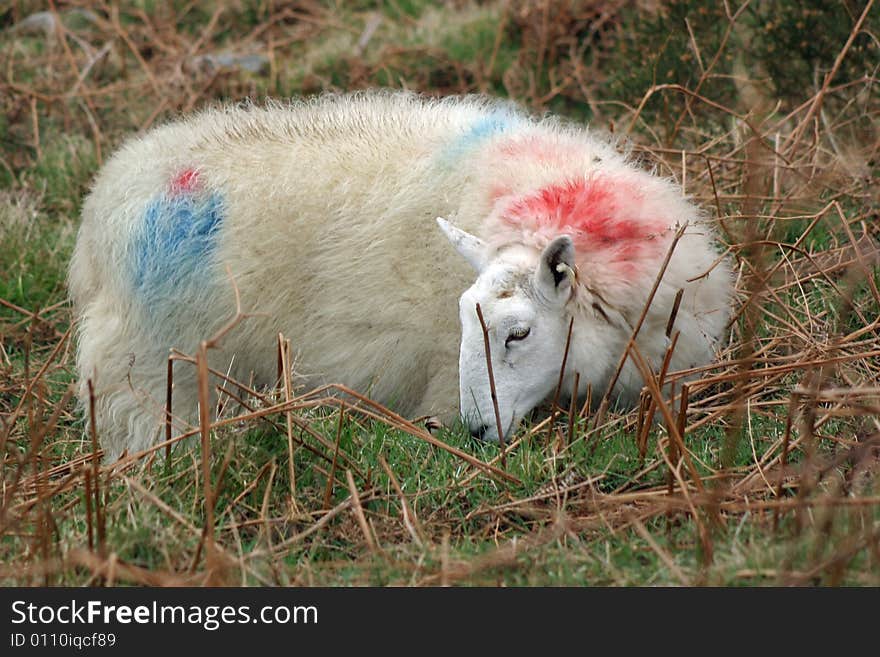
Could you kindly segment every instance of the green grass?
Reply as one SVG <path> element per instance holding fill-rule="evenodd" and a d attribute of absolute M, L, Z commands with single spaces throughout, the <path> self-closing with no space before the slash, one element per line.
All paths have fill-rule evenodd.
<path fill-rule="evenodd" d="M 101 500 L 86 496 L 84 468 L 68 480 L 62 465 L 92 452 L 79 408 L 61 399 L 75 378 L 69 344 L 62 346 L 39 380 L 33 380 L 70 326 L 65 279 L 82 200 L 93 174 L 124 137 L 210 101 L 383 85 L 436 93 L 485 91 L 512 97 L 538 112 L 548 109 L 619 132 L 634 120 L 634 109 L 653 84 L 674 83 L 693 90 L 702 77 L 693 42 L 707 65 L 727 28 L 724 17 L 688 2 L 671 2 L 666 12 L 554 2 L 545 22 L 543 3 L 448 4 L 396 1 L 384 3 L 325 3 L 301 16 L 272 16 L 266 3 L 227 8 L 196 52 L 261 48 L 274 63 L 261 74 L 225 70 L 210 78 L 180 74 L 179 64 L 203 33 L 215 7 L 209 2 L 173 18 L 187 3 L 128 3 L 119 17 L 142 61 L 115 35 L 112 53 L 94 64 L 78 95 L 66 96 L 86 62 L 83 49 L 69 38 L 70 55 L 40 34 L 0 33 L 0 146 L 0 381 L 0 460 L 5 497 L 0 497 L 0 582 L 11 584 L 87 584 L 109 576 L 81 558 L 83 551 L 143 570 L 116 574 L 116 583 L 145 583 L 147 571 L 166 581 L 284 584 L 641 585 L 878 584 L 876 454 L 859 443 L 876 436 L 878 412 L 876 358 L 859 357 L 877 346 L 876 331 L 832 347 L 833 338 L 854 335 L 880 314 L 870 283 L 860 270 L 840 271 L 800 283 L 753 304 L 752 325 L 762 353 L 752 371 L 801 360 L 804 366 L 750 392 L 741 416 L 729 407 L 740 391 L 731 381 L 693 389 L 688 424 L 718 410 L 713 420 L 687 432 L 685 442 L 706 494 L 682 467 L 689 494 L 667 494 L 669 435 L 661 423 L 652 427 L 643 459 L 636 444 L 636 413 L 609 415 L 597 430 L 594 416 L 578 419 L 569 438 L 567 413 L 560 412 L 555 430 L 530 431 L 544 416 L 524 425 L 504 467 L 516 484 L 479 473 L 460 458 L 390 424 L 348 414 L 339 435 L 340 455 L 325 509 L 332 452 L 298 429 L 294 462 L 295 486 L 292 496 L 286 432 L 256 419 L 213 433 L 210 464 L 219 568 L 211 575 L 202 532 L 207 515 L 198 443 L 178 444 L 167 463 L 160 459 L 100 478 Z M 770 145 L 792 133 L 803 113 L 782 119 L 816 92 L 802 65 L 827 71 L 857 17 L 842 15 L 821 39 L 802 53 L 788 37 L 745 52 L 742 45 L 760 25 L 758 12 L 748 13 L 699 90 L 713 105 L 668 90 L 651 97 L 629 137 L 665 173 L 681 174 L 680 150 L 687 150 L 688 191 L 713 214 L 720 207 L 734 257 L 752 257 L 748 231 L 792 245 L 830 199 L 837 200 L 854 232 L 876 218 L 877 104 L 857 84 L 828 94 L 821 118 L 776 173 L 780 195 L 760 202 L 748 194 L 773 195 L 773 159 L 759 162 L 765 173 L 750 187 L 750 137 Z M 776 484 L 791 392 L 817 374 L 810 362 L 843 354 L 852 359 L 824 370 L 824 387 L 851 389 L 854 402 L 802 404 L 792 422 L 788 477 L 777 501 Z M 753 136 L 733 114 L 748 114 L 733 52 L 766 64 L 780 47 L 793 54 L 792 80 L 773 67 L 772 84 L 756 75 L 751 82 L 778 107 L 749 117 L 761 132 Z M 814 257 L 848 243 L 838 215 L 826 214 L 801 244 Z M 440 439 L 486 463 L 498 458 L 498 446 L 479 444 L 455 427 L 441 431 Z M 96 50 L 115 33 L 106 25 L 63 14 L 67 27 Z M 297 415 L 331 444 L 337 439 L 338 408 L 330 407 Z M 857 80 L 875 46 L 861 37 L 841 80 Z M 371 551 L 353 508 L 345 471 L 351 471 L 376 548 Z M 49 495 L 18 484 L 53 466 L 60 469 L 48 479 L 62 489 Z M 0 12 L 6 26 L 43 6 L 24 1 Z M 748 332 L 743 318 L 736 323 L 725 361 L 746 355 L 737 344 Z M 373 11 L 383 19 L 360 54 L 355 46 Z M 770 246 L 765 254 L 770 267 L 782 256 L 804 265 L 798 254 Z M 33 459 L 25 455 L 53 413 L 58 415 Z M 388 464 L 415 518 L 409 518 L 381 459 Z M 105 516 L 106 537 L 98 543 L 96 503 Z M 793 317 L 808 329 L 802 336 L 788 330 Z M 811 438 L 807 411 L 822 419 Z M 748 275 L 738 284 L 742 301 L 750 292 Z M 242 41 L 263 25 L 261 40 Z M 603 8 L 611 18 L 594 30 Z M 695 34 L 692 40 L 682 22 L 686 15 Z M 136 8 L 154 17 L 148 28 Z M 750 206 L 762 219 L 741 215 Z M 876 13 L 864 29 L 876 30 Z"/>

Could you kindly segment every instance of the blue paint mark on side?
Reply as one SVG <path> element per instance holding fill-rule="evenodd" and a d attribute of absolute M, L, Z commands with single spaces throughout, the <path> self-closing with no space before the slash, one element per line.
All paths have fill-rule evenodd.
<path fill-rule="evenodd" d="M 462 157 L 468 151 L 493 137 L 510 131 L 522 123 L 522 118 L 510 112 L 501 110 L 496 110 L 473 123 L 467 130 L 452 140 L 443 151 L 443 159 L 449 161 Z"/>
<path fill-rule="evenodd" d="M 216 193 L 204 194 L 185 194 L 170 196 L 163 195 L 152 200 L 146 209 L 140 231 L 136 235 L 133 241 L 132 279 L 135 288 L 150 306 L 164 297 L 177 296 L 181 288 L 200 285 L 209 267 L 216 245 L 216 237 L 224 214 L 222 198 Z"/>

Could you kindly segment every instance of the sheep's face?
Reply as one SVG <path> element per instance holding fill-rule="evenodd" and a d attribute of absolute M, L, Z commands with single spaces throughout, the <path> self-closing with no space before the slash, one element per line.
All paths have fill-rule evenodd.
<path fill-rule="evenodd" d="M 460 254 L 472 264 L 479 274 L 476 281 L 460 298 L 459 309 L 462 331 L 459 362 L 461 415 L 473 435 L 489 441 L 499 441 L 498 425 L 506 438 L 514 431 L 522 417 L 550 395 L 557 385 L 570 323 L 567 306 L 572 290 L 574 252 L 571 239 L 566 236 L 558 237 L 540 253 L 525 247 L 510 247 L 502 250 L 490 260 L 486 258 L 487 246 L 480 240 L 438 218 L 441 228 Z M 489 373 L 490 359 L 497 404 L 497 420 Z M 482 323 L 477 310 L 478 306 L 482 315 Z"/>

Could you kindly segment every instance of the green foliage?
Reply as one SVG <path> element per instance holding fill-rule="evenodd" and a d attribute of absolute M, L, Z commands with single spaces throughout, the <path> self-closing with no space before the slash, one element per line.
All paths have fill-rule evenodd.
<path fill-rule="evenodd" d="M 752 27 L 750 38 L 743 44 L 755 62 L 767 73 L 776 93 L 785 98 L 794 100 L 803 96 L 805 83 L 814 91 L 821 87 L 825 74 L 831 70 L 867 3 L 862 0 L 788 0 L 784 2 L 752 2 L 747 9 Z M 876 36 L 880 31 L 880 13 L 876 9 L 869 13 L 861 31 L 857 35 L 835 78 L 835 84 L 845 84 L 859 79 L 873 70 L 875 75 L 880 61 L 880 48 Z"/>
<path fill-rule="evenodd" d="M 722 42 L 730 27 L 723 3 L 708 3 L 691 0 L 669 0 L 650 10 L 634 7 L 621 11 L 619 31 L 603 66 L 608 78 L 608 94 L 635 107 L 652 87 L 660 85 L 677 85 L 700 93 L 722 104 L 731 105 L 736 91 L 729 77 L 733 69 L 735 48 L 722 49 Z M 650 123 L 658 122 L 670 127 L 684 110 L 689 97 L 679 92 L 665 92 L 652 97 L 644 109 Z M 711 76 L 704 78 L 703 71 L 707 69 L 720 51 Z M 700 103 L 692 103 L 699 109 Z"/>

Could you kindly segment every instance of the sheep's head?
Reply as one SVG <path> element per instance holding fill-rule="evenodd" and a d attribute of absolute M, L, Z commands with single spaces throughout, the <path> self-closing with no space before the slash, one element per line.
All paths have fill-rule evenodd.
<path fill-rule="evenodd" d="M 438 218 L 438 224 L 455 248 L 477 270 L 478 278 L 460 297 L 459 308 L 462 331 L 459 362 L 461 415 L 473 435 L 491 441 L 499 441 L 498 422 L 505 437 L 512 433 L 525 415 L 552 393 L 557 385 L 570 325 L 569 303 L 574 285 L 574 247 L 569 236 L 558 236 L 541 252 L 522 246 L 505 247 L 489 259 L 485 242 Z M 498 408 L 498 421 L 492 399 L 486 351 L 487 338 Z M 478 304 L 482 315 L 482 323 L 477 311 Z"/>

